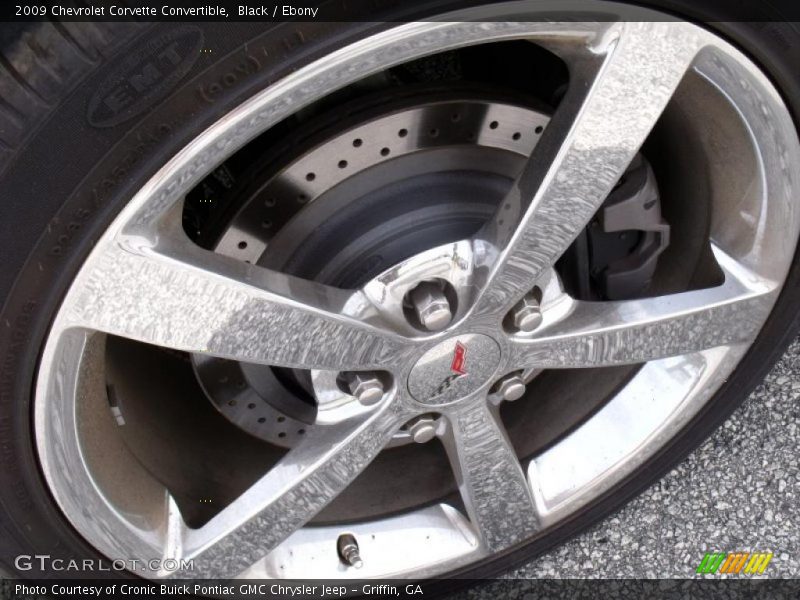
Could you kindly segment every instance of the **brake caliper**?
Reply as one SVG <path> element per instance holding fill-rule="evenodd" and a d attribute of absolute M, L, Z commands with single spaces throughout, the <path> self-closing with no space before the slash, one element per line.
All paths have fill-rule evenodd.
<path fill-rule="evenodd" d="M 567 252 L 559 265 L 568 291 L 577 298 L 596 300 L 600 299 L 613 300 L 637 297 L 646 291 L 654 275 L 659 255 L 665 250 L 669 243 L 670 226 L 662 218 L 659 192 L 652 168 L 641 155 L 637 155 L 588 226 Z"/>

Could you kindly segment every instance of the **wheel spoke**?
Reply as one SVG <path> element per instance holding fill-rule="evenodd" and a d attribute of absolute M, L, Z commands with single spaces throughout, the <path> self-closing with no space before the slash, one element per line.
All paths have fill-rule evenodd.
<path fill-rule="evenodd" d="M 485 401 L 457 408 L 450 418 L 451 428 L 444 440 L 466 508 L 483 544 L 488 551 L 495 552 L 510 547 L 534 534 L 540 528 L 537 512 L 525 475 L 495 411 Z"/>
<path fill-rule="evenodd" d="M 572 84 L 518 179 L 492 219 L 474 240 L 481 289 L 473 309 L 475 315 L 503 314 L 531 288 L 544 270 L 550 268 L 592 218 L 632 160 L 659 117 L 691 63 L 699 47 L 697 39 L 678 23 L 620 23 L 615 30 L 619 35 L 608 34 L 605 54 L 589 53 L 573 61 L 571 72 Z M 594 81 L 588 86 L 581 86 L 577 81 Z"/>
<path fill-rule="evenodd" d="M 206 578 L 234 577 L 263 557 L 314 516 L 351 483 L 389 441 L 395 432 L 410 415 L 392 403 L 359 423 L 345 422 L 336 425 L 315 427 L 302 443 L 291 451 L 261 479 L 200 529 L 183 531 L 183 557 L 193 559 L 193 570 L 186 572 L 175 572 L 170 576 Z"/>
<path fill-rule="evenodd" d="M 344 314 L 346 306 L 370 307 L 360 292 L 344 291 L 247 264 L 203 250 L 186 242 L 163 248 L 134 248 L 117 243 L 109 244 L 104 254 L 97 257 L 92 269 L 78 280 L 80 291 L 69 314 L 71 324 L 183 351 L 203 353 L 235 360 L 291 367 L 342 370 L 377 368 L 397 359 L 411 344 L 405 338 Z"/>
<path fill-rule="evenodd" d="M 714 252 L 726 278 L 722 286 L 653 298 L 610 302 L 575 302 L 569 314 L 564 319 L 542 331 L 541 336 L 527 340 L 516 338 L 512 340 L 510 364 L 518 368 L 574 368 L 636 363 L 685 354 L 718 346 L 752 341 L 770 310 L 775 298 L 776 286 L 752 273 L 716 248 Z"/>

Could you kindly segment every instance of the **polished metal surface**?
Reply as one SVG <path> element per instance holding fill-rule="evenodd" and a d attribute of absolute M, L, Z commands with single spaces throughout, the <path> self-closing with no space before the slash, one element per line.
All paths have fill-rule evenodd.
<path fill-rule="evenodd" d="M 435 282 L 423 282 L 410 292 L 410 299 L 420 323 L 429 331 L 437 331 L 446 327 L 452 319 L 452 313 L 448 300 L 440 286 Z"/>
<path fill-rule="evenodd" d="M 536 329 L 542 322 L 542 316 L 538 301 L 531 294 L 527 294 L 512 308 L 513 324 L 520 331 L 528 333 Z"/>
<path fill-rule="evenodd" d="M 348 386 L 352 395 L 364 406 L 372 406 L 381 400 L 384 394 L 384 388 L 383 384 L 378 376 L 370 373 L 354 373 L 349 377 Z"/>
<path fill-rule="evenodd" d="M 518 400 L 523 397 L 526 389 L 525 381 L 520 374 L 509 374 L 501 379 L 497 385 L 497 393 L 506 401 L 513 401 Z"/>
<path fill-rule="evenodd" d="M 164 577 L 308 577 L 314 559 L 314 578 L 439 575 L 523 543 L 612 488 L 657 451 L 699 411 L 739 361 L 766 318 L 786 276 L 800 229 L 798 209 L 800 146 L 793 123 L 777 91 L 747 57 L 709 32 L 687 22 L 540 23 L 530 3 L 495 6 L 487 22 L 429 22 L 400 25 L 327 55 L 257 94 L 200 135 L 152 177 L 100 238 L 63 301 L 42 356 L 35 396 L 35 435 L 43 472 L 57 503 L 77 531 L 107 557 L 192 559 L 193 567 L 158 574 Z M 333 90 L 403 61 L 457 47 L 508 39 L 529 39 L 556 52 L 569 63 L 573 82 L 512 191 L 488 226 L 474 238 L 429 250 L 381 274 L 359 290 L 342 291 L 192 246 L 178 226 L 182 195 L 211 168 L 266 128 Z M 311 370 L 315 388 L 321 381 L 316 426 L 268 472 L 201 527 L 189 528 L 166 489 L 148 480 L 124 452 L 97 451 L 114 440 L 112 423 L 96 424 L 104 392 L 101 375 L 103 333 L 175 349 L 248 362 Z M 711 242 L 726 279 L 722 286 L 660 297 L 611 302 L 584 302 L 568 297 L 551 268 L 608 194 L 672 98 L 701 113 L 709 95 L 730 107 L 731 137 L 715 147 L 735 145 L 754 176 L 747 187 L 712 186 Z M 434 411 L 442 416 L 437 435 L 446 448 L 466 513 L 444 503 L 374 522 L 312 528 L 303 526 L 354 480 L 409 420 Z M 548 368 L 596 367 L 650 361 L 607 405 L 568 436 L 522 465 L 506 435 L 489 387 L 506 374 Z M 441 332 L 420 332 L 407 324 L 401 305 L 409 289 L 432 277 L 448 281 L 460 301 L 452 322 Z M 348 371 L 388 372 L 392 383 L 372 407 L 342 400 L 327 382 Z M 533 331 L 508 332 L 502 321 L 533 286 L 540 287 L 542 323 Z M 336 553 L 336 542 L 344 532 L 358 539 L 363 566 L 355 575 Z M 725 180 L 726 156 L 709 153 L 710 177 Z M 688 77 L 705 95 L 676 94 Z M 503 10 L 518 19 L 501 23 Z"/>
<path fill-rule="evenodd" d="M 407 425 L 407 429 L 412 439 L 416 443 L 426 443 L 434 439 L 437 433 L 437 423 L 434 418 L 427 416 L 422 416 L 413 420 L 410 425 Z"/>

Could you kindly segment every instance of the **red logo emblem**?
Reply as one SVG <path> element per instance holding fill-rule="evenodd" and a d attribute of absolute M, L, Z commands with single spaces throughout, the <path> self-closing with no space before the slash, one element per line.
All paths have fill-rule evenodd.
<path fill-rule="evenodd" d="M 451 365 L 451 371 L 458 375 L 466 375 L 465 367 L 465 363 L 467 348 L 461 343 L 457 341 Z"/>

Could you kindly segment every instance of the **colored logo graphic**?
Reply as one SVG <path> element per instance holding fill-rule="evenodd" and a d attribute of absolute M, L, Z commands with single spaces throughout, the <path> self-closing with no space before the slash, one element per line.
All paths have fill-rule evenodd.
<path fill-rule="evenodd" d="M 773 553 L 755 553 L 740 552 L 736 553 L 706 553 L 703 559 L 695 571 L 700 574 L 763 574 L 773 556 Z"/>
<path fill-rule="evenodd" d="M 451 371 L 458 375 L 466 375 L 465 364 L 467 349 L 465 345 L 460 342 L 457 342 L 455 347 L 453 359 L 451 365 Z"/>

